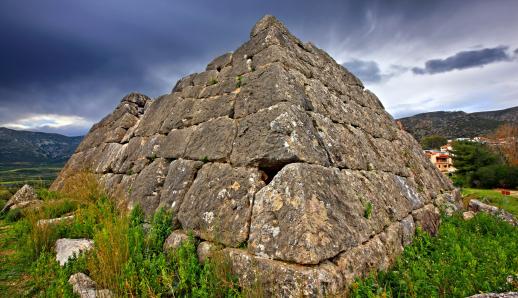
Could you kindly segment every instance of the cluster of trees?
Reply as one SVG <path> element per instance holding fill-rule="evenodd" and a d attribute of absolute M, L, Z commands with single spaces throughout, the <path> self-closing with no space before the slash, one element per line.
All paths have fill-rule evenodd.
<path fill-rule="evenodd" d="M 509 162 L 505 155 L 501 154 L 501 150 L 496 150 L 484 144 L 466 141 L 458 141 L 453 143 L 453 165 L 457 170 L 453 178 L 455 184 L 461 186 L 483 188 L 494 188 L 498 187 L 507 188 L 518 188 L 518 167 Z"/>
<path fill-rule="evenodd" d="M 423 149 L 434 149 L 439 150 L 441 146 L 446 145 L 448 142 L 447 138 L 439 135 L 432 135 L 424 137 L 423 137 L 420 142 L 421 145 Z"/>

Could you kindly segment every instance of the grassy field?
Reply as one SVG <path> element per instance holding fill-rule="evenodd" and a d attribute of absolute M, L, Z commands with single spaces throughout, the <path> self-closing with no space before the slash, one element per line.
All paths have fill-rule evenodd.
<path fill-rule="evenodd" d="M 16 163 L 0 164 L 0 186 L 7 188 L 16 188 L 24 184 L 29 184 L 39 188 L 48 187 L 56 177 L 64 164 L 62 163 L 38 163 L 20 162 Z"/>
<path fill-rule="evenodd" d="M 485 203 L 496 206 L 505 210 L 513 214 L 518 218 L 518 196 L 506 196 L 502 195 L 499 191 L 483 189 L 463 188 L 462 191 L 463 196 L 479 200 Z"/>

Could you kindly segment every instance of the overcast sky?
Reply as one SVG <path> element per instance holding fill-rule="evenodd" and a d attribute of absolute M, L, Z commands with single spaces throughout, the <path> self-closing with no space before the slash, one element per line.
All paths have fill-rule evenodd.
<path fill-rule="evenodd" d="M 190 73 L 202 71 L 214 56 L 234 50 L 247 40 L 252 26 L 264 14 L 275 14 L 300 40 L 313 42 L 362 79 L 366 87 L 375 92 L 388 110 L 396 118 L 435 110 L 462 110 L 470 112 L 518 106 L 518 1 L 422 1 L 418 0 L 396 1 L 264 1 L 253 1 L 85 0 L 1 0 L 0 5 L 0 126 L 60 133 L 68 135 L 84 134 L 90 126 L 111 111 L 125 94 L 135 91 L 154 97 L 170 92 L 177 79 Z"/>

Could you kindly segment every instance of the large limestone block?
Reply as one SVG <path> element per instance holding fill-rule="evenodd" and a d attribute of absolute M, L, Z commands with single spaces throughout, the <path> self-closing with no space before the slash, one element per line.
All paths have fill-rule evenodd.
<path fill-rule="evenodd" d="M 135 181 L 139 174 L 133 174 L 131 175 L 122 175 L 121 181 L 116 185 L 114 187 L 109 193 L 119 200 L 121 200 L 116 203 L 122 208 L 131 207 L 132 205 L 131 195 L 133 190 L 133 185 Z"/>
<path fill-rule="evenodd" d="M 425 200 L 415 187 L 410 180 L 403 177 L 395 176 L 396 183 L 399 187 L 407 201 L 410 205 L 410 210 L 413 210 L 421 208 L 424 206 Z"/>
<path fill-rule="evenodd" d="M 265 184 L 261 179 L 261 174 L 258 170 L 251 168 L 233 168 L 229 164 L 217 163 L 207 163 L 200 169 L 194 182 L 187 193 L 179 210 L 178 217 L 184 230 L 192 230 L 203 239 L 221 243 L 225 245 L 235 247 L 247 240 L 249 231 L 251 211 L 254 195 Z"/>
<path fill-rule="evenodd" d="M 405 161 L 399 153 L 399 149 L 397 145 L 393 142 L 382 138 L 377 138 L 369 137 L 369 140 L 373 149 L 379 157 L 375 166 L 379 169 L 387 172 L 391 172 L 397 175 L 406 177 L 410 176 L 410 172 L 408 168 L 405 167 Z"/>
<path fill-rule="evenodd" d="M 328 89 L 322 82 L 316 79 L 307 80 L 307 85 L 305 86 L 305 90 L 311 105 L 313 111 L 331 119 L 335 122 L 345 124 L 349 124 L 354 123 L 354 119 L 361 118 L 354 114 L 360 112 L 356 109 L 352 109 L 333 92 Z"/>
<path fill-rule="evenodd" d="M 297 54 L 290 50 L 285 47 L 278 45 L 272 45 L 253 56 L 252 64 L 255 69 L 262 69 L 269 66 L 274 63 L 279 63 L 288 68 L 288 71 L 293 74 L 293 71 L 297 71 L 306 79 L 305 82 L 307 82 L 312 75 L 311 72 L 311 68 L 297 57 Z"/>
<path fill-rule="evenodd" d="M 361 183 L 358 179 L 350 181 L 337 169 L 299 163 L 286 165 L 273 179 L 270 184 L 259 191 L 255 197 L 250 231 L 249 250 L 259 256 L 303 264 L 317 264 L 323 260 L 336 256 L 339 252 L 358 245 L 365 236 L 371 233 L 371 225 L 364 216 L 364 207 L 358 196 L 351 189 L 351 183 Z"/>
<path fill-rule="evenodd" d="M 266 68 L 256 72 L 256 74 L 242 78 L 244 82 L 237 96 L 236 101 L 234 114 L 237 119 L 256 112 L 261 109 L 267 108 L 281 102 L 289 102 L 302 107 L 307 107 L 307 100 L 304 91 L 304 86 L 296 81 L 294 77 L 279 64 L 274 64 Z"/>
<path fill-rule="evenodd" d="M 152 100 L 144 95 L 136 93 L 131 93 L 123 98 L 120 103 L 114 111 L 92 127 L 81 143 L 77 148 L 77 152 L 83 151 L 98 146 L 104 142 L 120 142 L 126 133 L 126 131 L 137 123 L 138 119 L 144 112 L 144 107 L 148 101 Z"/>
<path fill-rule="evenodd" d="M 220 56 L 219 56 L 214 59 L 207 65 L 206 70 L 215 70 L 220 71 L 226 66 L 230 64 L 232 60 L 232 53 L 226 53 Z"/>
<path fill-rule="evenodd" d="M 254 56 L 271 46 L 278 45 L 286 47 L 294 43 L 290 40 L 296 39 L 293 35 L 287 34 L 287 30 L 282 23 L 278 22 L 279 26 L 272 26 L 260 31 L 236 50 L 232 56 L 232 69 L 230 73 L 231 76 L 237 76 L 252 71 L 252 60 Z"/>
<path fill-rule="evenodd" d="M 211 85 L 204 87 L 199 93 L 199 98 L 202 99 L 216 98 L 219 96 L 232 96 L 232 99 L 239 92 L 238 77 L 230 77 L 226 74 L 220 73 L 220 80 Z M 227 69 L 233 69 L 229 66 L 224 69 L 225 72 L 227 72 Z M 223 108 L 219 106 L 218 110 L 224 112 Z M 197 108 L 204 108 L 206 107 L 201 105 Z M 219 100 L 224 100 L 227 98 L 222 98 Z M 231 112 L 233 113 L 233 108 Z"/>
<path fill-rule="evenodd" d="M 151 216 L 158 206 L 160 201 L 160 196 L 159 189 L 164 183 L 168 169 L 169 164 L 166 159 L 158 158 L 140 172 L 132 186 L 130 196 L 132 203 L 132 205 L 139 204 L 147 215 Z"/>
<path fill-rule="evenodd" d="M 194 77 L 198 74 L 197 73 L 193 73 L 184 77 L 177 81 L 177 82 L 172 91 L 172 93 L 176 92 L 180 92 L 186 88 L 194 85 L 193 82 Z"/>
<path fill-rule="evenodd" d="M 116 163 L 121 157 L 124 153 L 124 149 L 125 149 L 124 145 L 117 143 L 106 143 L 101 145 L 99 157 L 96 160 L 93 166 L 92 170 L 96 173 L 107 173 L 114 170 L 116 167 Z"/>
<path fill-rule="evenodd" d="M 227 258 L 233 271 L 239 278 L 240 285 L 253 289 L 259 289 L 261 295 L 265 297 L 341 297 L 347 293 L 344 288 L 343 279 L 336 266 L 331 261 L 326 261 L 316 266 L 303 266 L 276 261 L 263 258 L 252 255 L 242 250 L 237 249 L 227 248 L 222 251 L 223 256 Z"/>
<path fill-rule="evenodd" d="M 111 195 L 115 195 L 115 191 L 121 182 L 123 178 L 123 175 L 121 174 L 108 173 L 99 177 L 99 181 L 101 185 L 103 185 L 107 193 Z"/>
<path fill-rule="evenodd" d="M 147 137 L 135 137 L 130 140 L 128 144 L 123 144 L 112 165 L 112 169 L 114 173 L 128 174 L 139 173 L 143 168 L 149 164 L 151 159 L 157 158 L 160 151 L 160 146 L 165 136 L 157 134 Z"/>
<path fill-rule="evenodd" d="M 174 107 L 161 119 L 161 123 L 158 131 L 163 134 L 167 134 L 171 129 L 186 127 L 191 125 L 190 122 L 191 118 L 190 116 L 194 110 L 194 104 L 197 99 L 176 97 Z"/>
<path fill-rule="evenodd" d="M 205 122 L 199 125 L 191 134 L 185 153 L 185 158 L 193 160 L 226 161 L 228 161 L 231 151 L 237 128 L 234 120 L 227 117 L 223 117 Z"/>
<path fill-rule="evenodd" d="M 438 231 L 440 222 L 440 215 L 439 211 L 432 203 L 423 207 L 412 212 L 413 217 L 416 225 L 420 227 L 425 231 L 432 235 L 436 235 Z"/>
<path fill-rule="evenodd" d="M 171 162 L 169 167 L 165 181 L 160 194 L 160 199 L 159 208 L 162 207 L 173 211 L 175 222 L 177 221 L 176 214 L 178 214 L 180 207 L 186 194 L 193 182 L 198 170 L 200 169 L 203 163 L 199 161 L 195 161 L 180 159 Z"/>
<path fill-rule="evenodd" d="M 366 139 L 366 135 L 357 136 L 362 131 L 357 131 L 352 127 L 338 123 L 335 123 L 328 118 L 316 113 L 311 113 L 312 120 L 314 119 L 316 128 L 333 166 L 342 168 L 366 170 L 375 168 L 374 164 L 380 159 L 371 148 L 367 146 L 362 146 Z"/>
<path fill-rule="evenodd" d="M 315 128 L 309 116 L 301 108 L 285 103 L 281 103 L 271 107 L 260 111 L 239 120 L 238 125 L 237 137 L 234 142 L 233 149 L 231 156 L 231 162 L 235 165 L 251 165 L 265 167 L 276 167 L 287 163 L 301 161 L 324 165 L 328 165 L 329 163 L 325 150 L 321 144 Z"/>
<path fill-rule="evenodd" d="M 174 111 L 176 104 L 182 99 L 178 93 L 172 93 L 174 94 L 164 95 L 153 101 L 140 121 L 139 125 L 135 132 L 135 136 L 149 136 L 158 133 L 164 122 L 169 116 L 172 111 Z"/>
<path fill-rule="evenodd" d="M 252 29 L 250 34 L 250 38 L 252 38 L 256 36 L 260 33 L 266 30 L 270 30 L 275 29 L 285 34 L 289 33 L 288 32 L 287 28 L 285 27 L 283 23 L 278 20 L 278 19 L 271 15 L 265 15 L 256 23 Z"/>
<path fill-rule="evenodd" d="M 203 86 L 203 87 L 208 85 L 212 82 L 211 81 L 215 80 L 217 81 L 219 74 L 220 73 L 216 70 L 209 70 L 202 72 L 193 77 L 193 83 L 195 86 L 198 85 Z"/>
<path fill-rule="evenodd" d="M 160 157 L 172 159 L 170 158 L 181 158 L 185 156 L 185 152 L 188 144 L 193 133 L 199 127 L 195 126 L 179 129 L 174 129 L 168 133 L 168 135 L 161 140 L 160 149 L 158 153 L 159 158 Z"/>
<path fill-rule="evenodd" d="M 308 81 L 305 90 L 311 104 L 312 110 L 331 119 L 335 122 L 345 124 L 349 124 L 360 128 L 372 136 L 378 138 L 384 138 L 388 140 L 393 140 L 396 136 L 396 129 L 393 124 L 393 120 L 390 115 L 377 108 L 373 108 L 360 105 L 357 101 L 353 100 L 346 96 L 337 94 L 323 84 L 320 80 L 314 79 Z M 370 94 L 367 90 L 358 87 L 355 98 Z"/>
<path fill-rule="evenodd" d="M 62 267 L 67 263 L 69 259 L 80 254 L 80 253 L 85 252 L 93 248 L 94 242 L 89 239 L 73 239 L 63 238 L 57 240 L 55 246 L 56 255 L 56 259 Z"/>
<path fill-rule="evenodd" d="M 345 176 L 350 186 L 359 197 L 365 209 L 370 205 L 373 207 L 369 219 L 369 223 L 373 233 L 379 233 L 385 227 L 395 221 L 399 221 L 405 217 L 413 210 L 411 200 L 407 197 L 406 180 L 396 175 L 379 171 L 363 171 L 360 173 L 348 170 L 341 171 Z M 402 179 L 405 184 L 399 183 L 399 179 Z"/>
<path fill-rule="evenodd" d="M 345 285 L 350 285 L 356 277 L 369 274 L 373 271 L 382 270 L 386 270 L 392 265 L 395 260 L 395 256 L 399 255 L 403 249 L 403 226 L 400 222 L 396 222 L 389 226 L 381 233 L 377 235 L 365 242 L 349 250 L 343 252 L 336 258 L 334 262 L 338 268 L 344 279 Z M 405 237 L 413 237 L 413 231 L 408 230 L 404 233 L 412 233 L 412 235 L 405 235 Z"/>
<path fill-rule="evenodd" d="M 235 94 L 221 94 L 221 92 L 216 90 L 214 95 L 210 97 L 196 99 L 190 98 L 183 98 L 179 99 L 173 109 L 163 122 L 159 130 L 161 134 L 166 134 L 173 129 L 183 128 L 194 125 L 216 118 L 226 116 L 232 116 L 234 109 Z"/>

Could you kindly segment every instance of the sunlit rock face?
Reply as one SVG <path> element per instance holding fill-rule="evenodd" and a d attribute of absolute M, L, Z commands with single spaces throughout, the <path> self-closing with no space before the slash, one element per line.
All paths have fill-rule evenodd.
<path fill-rule="evenodd" d="M 178 81 L 171 93 L 152 100 L 143 95 L 133 93 L 124 98 L 115 111 L 93 127 L 52 186 L 57 191 L 68 176 L 83 169 L 95 172 L 107 189 L 126 206 L 141 205 L 148 216 L 160 208 L 172 209 L 175 216 L 174 229 L 190 231 L 229 258 L 233 269 L 245 286 L 259 283 L 273 296 L 322 296 L 341 293 L 355 277 L 375 269 L 386 269 L 411 240 L 417 225 L 435 234 L 439 221 L 437 201 L 457 199 L 450 181 L 439 172 L 422 153 L 419 144 L 407 133 L 399 128 L 374 94 L 364 88 L 360 81 L 323 51 L 292 36 L 284 25 L 272 16 L 264 16 L 253 28 L 249 40 L 236 50 L 218 57 L 208 64 L 206 71 L 190 75 Z"/>

